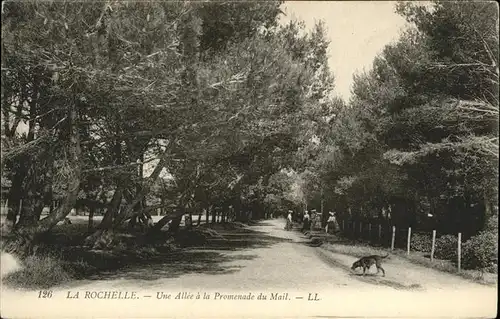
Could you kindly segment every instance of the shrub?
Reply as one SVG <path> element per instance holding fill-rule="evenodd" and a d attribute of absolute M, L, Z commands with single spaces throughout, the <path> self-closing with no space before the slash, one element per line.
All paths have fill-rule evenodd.
<path fill-rule="evenodd" d="M 484 231 L 486 232 L 481 232 L 477 235 L 472 237 L 463 244 L 462 263 L 464 269 L 479 269 L 492 272 L 496 272 L 498 261 L 498 240 L 497 236 L 494 232 Z"/>
<path fill-rule="evenodd" d="M 417 234 L 413 234 L 411 239 L 410 246 L 411 250 L 414 251 L 425 252 L 429 252 L 431 251 L 432 241 L 432 236 L 428 234 L 423 234 L 415 233 Z"/>
<path fill-rule="evenodd" d="M 457 253 L 458 239 L 455 235 L 444 235 L 436 239 L 435 248 L 435 257 L 439 259 L 449 260 L 456 261 L 457 257 Z"/>
<path fill-rule="evenodd" d="M 57 258 L 51 256 L 37 255 L 27 256 L 23 263 L 23 268 L 9 274 L 4 278 L 5 282 L 16 287 L 31 288 L 48 288 L 68 281 L 72 279 L 72 277 L 65 266 L 64 262 Z"/>
<path fill-rule="evenodd" d="M 492 232 L 494 232 L 498 233 L 498 214 L 495 214 L 489 217 L 487 221 L 485 227 L 486 230 Z"/>

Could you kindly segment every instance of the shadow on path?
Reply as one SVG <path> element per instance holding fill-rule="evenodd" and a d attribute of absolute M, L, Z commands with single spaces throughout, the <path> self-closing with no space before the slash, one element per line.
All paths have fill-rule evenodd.
<path fill-rule="evenodd" d="M 90 275 L 84 276 L 80 279 L 101 280 L 120 279 L 153 280 L 164 278 L 172 278 L 192 273 L 214 275 L 227 274 L 239 271 L 244 266 L 236 265 L 238 261 L 253 260 L 258 256 L 250 253 L 252 249 L 263 248 L 268 248 L 277 243 L 289 242 L 290 240 L 272 236 L 262 232 L 253 230 L 251 226 L 246 228 L 216 231 L 224 238 L 213 238 L 200 243 L 184 243 L 184 248 L 176 251 L 153 254 L 146 258 L 130 258 L 124 255 L 114 259 L 104 255 L 102 261 L 108 264 L 100 266 L 100 270 Z M 240 254 L 236 252 L 246 252 Z"/>

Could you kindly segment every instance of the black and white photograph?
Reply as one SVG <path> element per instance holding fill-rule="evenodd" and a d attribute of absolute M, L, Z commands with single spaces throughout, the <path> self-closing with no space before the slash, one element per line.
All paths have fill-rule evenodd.
<path fill-rule="evenodd" d="M 494 1 L 288 1 L 216 0 L 194 1 L 126 0 L 7 0 L 1 4 L 1 260 L 0 317 L 12 319 L 77 318 L 496 318 L 498 309 L 499 5 Z"/>

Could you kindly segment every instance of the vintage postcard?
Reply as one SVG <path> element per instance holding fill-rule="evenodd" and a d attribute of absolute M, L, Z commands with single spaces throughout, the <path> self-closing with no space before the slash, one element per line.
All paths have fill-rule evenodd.
<path fill-rule="evenodd" d="M 1 285 L 0 314 L 2 318 L 233 318 L 492 318 L 497 315 L 498 205 L 499 10 L 497 2 L 481 1 L 440 2 L 352 1 L 127 1 L 11 0 L 2 2 L 1 111 Z"/>

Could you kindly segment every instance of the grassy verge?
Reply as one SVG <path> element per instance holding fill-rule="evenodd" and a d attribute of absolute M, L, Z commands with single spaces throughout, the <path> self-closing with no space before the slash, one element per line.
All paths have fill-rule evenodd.
<path fill-rule="evenodd" d="M 110 246 L 97 248 L 83 245 L 85 237 L 90 234 L 83 220 L 76 220 L 73 224 L 56 226 L 51 233 L 43 237 L 37 244 L 35 254 L 26 257 L 20 262 L 22 268 L 7 274 L 2 278 L 3 283 L 11 287 L 30 289 L 44 289 L 65 284 L 71 281 L 98 277 L 103 273 L 113 272 L 129 266 L 139 266 L 153 262 L 160 263 L 174 252 L 184 247 L 204 245 L 209 238 L 222 238 L 216 230 L 205 227 L 196 227 L 190 230 L 182 229 L 174 236 L 165 232 L 160 233 L 150 238 L 141 237 L 142 233 L 135 233 L 127 229 L 118 229 L 109 236 Z M 238 229 L 243 227 L 243 225 L 229 223 L 218 228 Z"/>
<path fill-rule="evenodd" d="M 410 252 L 410 255 L 406 255 L 406 251 L 397 250 L 393 253 L 414 263 L 431 268 L 460 276 L 465 279 L 471 280 L 478 283 L 488 285 L 495 285 L 497 282 L 497 278 L 496 274 L 485 272 L 482 273 L 480 270 L 462 270 L 458 273 L 457 267 L 452 261 L 446 260 L 435 259 L 431 262 L 429 257 L 425 257 L 426 253 L 418 252 Z"/>
<path fill-rule="evenodd" d="M 74 272 L 69 263 L 65 262 L 57 257 L 47 255 L 43 256 L 39 255 L 33 255 L 28 257 L 22 262 L 23 266 L 21 269 L 8 274 L 3 279 L 4 283 L 10 286 L 21 288 L 48 288 L 68 282 L 74 279 Z M 81 267 L 87 267 L 83 262 L 78 265 Z"/>
<path fill-rule="evenodd" d="M 408 256 L 404 250 L 397 249 L 389 253 L 405 259 L 415 264 L 460 276 L 464 278 L 481 284 L 492 285 L 497 284 L 497 278 L 496 274 L 488 273 L 481 273 L 481 271 L 475 270 L 461 270 L 461 272 L 457 272 L 457 267 L 451 261 L 435 259 L 431 262 L 429 258 L 425 257 L 426 253 L 416 252 L 411 252 Z M 351 244 L 331 243 L 327 243 L 322 246 L 328 250 L 337 253 L 354 256 L 358 258 L 372 254 L 378 254 L 385 255 L 389 250 L 378 247 L 374 247 L 361 243 Z"/>

